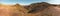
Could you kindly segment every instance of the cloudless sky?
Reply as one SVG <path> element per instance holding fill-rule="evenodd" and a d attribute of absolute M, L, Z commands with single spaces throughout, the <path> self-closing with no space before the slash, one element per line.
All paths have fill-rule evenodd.
<path fill-rule="evenodd" d="M 0 0 L 0 3 L 4 3 L 8 4 L 19 3 L 25 5 L 26 5 L 37 2 L 44 2 L 55 3 L 60 3 L 60 0 Z"/>
<path fill-rule="evenodd" d="M 6 4 L 18 3 L 25 5 L 26 5 L 36 2 L 46 2 L 50 0 L 0 0 L 0 3 L 8 3 Z"/>
<path fill-rule="evenodd" d="M 60 0 L 52 0 L 48 3 L 55 4 L 60 4 Z"/>

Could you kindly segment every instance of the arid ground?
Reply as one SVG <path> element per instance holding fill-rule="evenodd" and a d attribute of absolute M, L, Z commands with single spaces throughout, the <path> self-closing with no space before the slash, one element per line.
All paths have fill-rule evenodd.
<path fill-rule="evenodd" d="M 6 4 L 8 5 L 0 4 L 0 16 L 60 16 L 60 5 L 56 5 L 47 3 L 46 2 L 43 2 L 39 3 L 33 3 L 27 6 L 21 6 L 20 4 L 10 5 Z"/>

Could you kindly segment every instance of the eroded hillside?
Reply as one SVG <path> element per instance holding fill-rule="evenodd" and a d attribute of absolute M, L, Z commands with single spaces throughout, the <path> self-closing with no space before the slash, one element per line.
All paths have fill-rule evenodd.
<path fill-rule="evenodd" d="M 51 4 L 45 2 L 41 2 L 41 3 L 33 3 L 28 6 L 22 6 L 18 4 L 15 4 L 15 5 L 6 5 L 4 4 L 4 5 L 3 4 L 0 4 L 0 16 L 55 16 L 54 14 L 57 14 L 57 13 L 55 13 L 55 12 L 59 10 L 59 6 Z M 55 15 L 58 16 L 58 15 Z M 56 9 L 56 8 L 58 8 Z M 57 9 L 58 9 L 58 10 Z M 56 10 L 56 11 L 55 10 Z M 53 13 L 54 12 L 54 13 Z"/>

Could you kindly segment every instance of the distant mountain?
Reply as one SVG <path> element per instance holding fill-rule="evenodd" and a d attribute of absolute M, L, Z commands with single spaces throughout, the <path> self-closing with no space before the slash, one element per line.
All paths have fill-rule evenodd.
<path fill-rule="evenodd" d="M 30 11 L 27 13 L 36 13 L 37 11 L 41 11 L 46 8 L 52 5 L 46 2 L 42 2 L 40 3 L 33 3 L 28 6 L 26 6 L 24 7 Z"/>

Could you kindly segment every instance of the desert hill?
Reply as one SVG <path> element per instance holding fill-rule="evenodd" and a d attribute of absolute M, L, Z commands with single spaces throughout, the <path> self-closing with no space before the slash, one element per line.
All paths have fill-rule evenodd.
<path fill-rule="evenodd" d="M 33 3 L 28 6 L 25 6 L 25 8 L 31 11 L 36 11 L 44 8 L 41 7 L 47 7 L 51 5 L 51 4 L 44 2 L 40 2 L 42 3 Z"/>
<path fill-rule="evenodd" d="M 33 3 L 27 6 L 22 6 L 19 4 L 18 3 L 14 5 L 10 5 L 4 4 L 0 4 L 0 9 L 1 13 L 0 11 L 1 14 L 0 15 L 3 16 L 3 15 L 6 16 L 53 16 L 49 13 L 53 10 L 51 9 L 55 9 L 52 7 L 56 7 L 57 5 L 46 3 L 48 2 L 43 2 L 39 3 Z M 58 7 L 59 7 L 59 6 L 58 5 Z M 50 10 L 51 10 L 51 11 L 50 12 Z M 48 11 L 49 11 L 49 12 L 48 13 Z"/>
<path fill-rule="evenodd" d="M 24 8 L 23 6 L 20 6 L 19 4 L 16 4 L 16 5 L 5 5 L 5 4 L 0 4 L 0 10 L 2 11 L 3 15 L 1 14 L 1 16 L 5 15 L 4 16 L 26 16 L 24 14 L 27 13 L 27 9 Z M 4 13 L 5 12 L 5 14 Z M 2 10 L 1 9 L 2 9 Z M 9 14 L 10 13 L 10 14 Z"/>
<path fill-rule="evenodd" d="M 57 5 L 46 3 L 48 2 L 42 2 L 40 3 L 33 3 L 28 6 L 24 6 L 24 8 L 25 8 L 30 11 L 27 13 L 31 13 L 32 16 L 53 16 L 50 14 L 52 12 L 49 10 L 53 9 L 50 7 L 56 7 Z M 49 11 L 51 12 L 48 12 Z M 45 15 L 45 14 L 46 14 L 47 15 Z"/>

